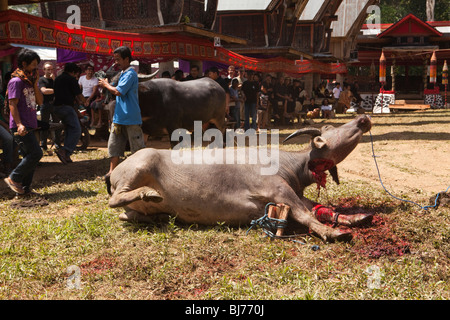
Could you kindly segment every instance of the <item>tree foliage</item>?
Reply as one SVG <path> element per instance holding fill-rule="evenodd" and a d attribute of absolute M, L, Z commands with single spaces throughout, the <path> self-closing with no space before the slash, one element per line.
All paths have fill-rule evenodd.
<path fill-rule="evenodd" d="M 381 0 L 379 5 L 381 9 L 381 23 L 394 23 L 400 20 L 411 12 L 413 14 L 422 20 L 427 22 L 426 7 L 426 0 Z M 435 21 L 450 21 L 450 0 L 435 0 Z"/>

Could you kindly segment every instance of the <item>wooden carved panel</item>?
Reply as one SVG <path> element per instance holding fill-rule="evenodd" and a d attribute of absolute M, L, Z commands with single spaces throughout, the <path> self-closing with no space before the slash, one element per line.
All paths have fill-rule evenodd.
<path fill-rule="evenodd" d="M 184 0 L 157 0 L 160 4 L 160 8 L 161 12 L 164 22 L 164 24 L 179 23 L 181 19 L 183 11 L 184 4 Z"/>

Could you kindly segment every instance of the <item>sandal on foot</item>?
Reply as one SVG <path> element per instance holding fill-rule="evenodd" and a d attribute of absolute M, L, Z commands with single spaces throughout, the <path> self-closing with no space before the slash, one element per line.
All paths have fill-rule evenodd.
<path fill-rule="evenodd" d="M 4 179 L 5 183 L 9 186 L 9 188 L 18 194 L 19 194 L 23 195 L 25 192 L 21 183 L 14 182 L 10 177 L 8 177 Z"/>
<path fill-rule="evenodd" d="M 56 152 L 55 152 L 59 159 L 63 164 L 67 164 L 68 162 L 66 157 L 66 153 L 65 150 L 64 150 L 60 148 L 61 149 L 57 149 Z"/>

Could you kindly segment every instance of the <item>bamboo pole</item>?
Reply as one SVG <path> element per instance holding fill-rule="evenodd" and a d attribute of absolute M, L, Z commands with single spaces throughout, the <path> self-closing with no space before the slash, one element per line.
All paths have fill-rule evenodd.
<path fill-rule="evenodd" d="M 283 220 L 287 220 L 288 215 L 290 208 L 289 206 L 283 204 L 279 204 L 276 206 L 270 206 L 268 212 L 268 217 L 270 218 Z M 282 236 L 284 232 L 284 228 L 282 227 L 278 227 L 280 228 L 277 228 L 276 236 Z"/>

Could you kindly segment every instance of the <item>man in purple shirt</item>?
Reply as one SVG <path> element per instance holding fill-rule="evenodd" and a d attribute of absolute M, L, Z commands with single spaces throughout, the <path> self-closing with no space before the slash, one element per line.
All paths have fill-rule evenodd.
<path fill-rule="evenodd" d="M 22 49 L 17 56 L 18 68 L 12 73 L 12 77 L 7 86 L 10 111 L 10 118 L 9 122 L 11 131 L 16 141 L 20 148 L 20 152 L 23 158 L 19 164 L 4 181 L 15 192 L 19 195 L 35 194 L 31 189 L 31 184 L 35 170 L 43 154 L 33 130 L 37 128 L 36 105 L 40 105 L 43 101 L 43 97 L 38 85 L 39 76 L 37 67 L 40 61 L 39 55 L 34 51 L 27 49 Z"/>

